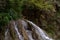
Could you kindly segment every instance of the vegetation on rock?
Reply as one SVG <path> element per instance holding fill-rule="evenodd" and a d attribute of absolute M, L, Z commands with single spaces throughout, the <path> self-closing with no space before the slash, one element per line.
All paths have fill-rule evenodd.
<path fill-rule="evenodd" d="M 0 11 L 0 29 L 2 33 L 2 30 L 5 28 L 4 26 L 7 25 L 10 22 L 10 20 L 17 20 L 21 18 L 24 18 L 32 21 L 37 24 L 40 27 L 46 31 L 50 35 L 58 40 L 59 40 L 60 38 L 59 38 L 60 37 L 60 34 L 59 33 L 60 33 L 59 31 L 60 31 L 60 21 L 59 20 L 60 20 L 60 6 L 59 6 L 60 5 L 59 3 L 60 2 L 59 0 L 57 1 L 56 0 L 8 0 L 8 1 L 5 1 L 6 3 L 4 3 L 4 5 L 7 5 L 5 7 L 0 5 L 1 8 L 0 8 L 0 10 L 2 10 L 2 11 Z M 3 4 L 1 3 L 3 5 Z M 7 4 L 6 3 L 7 3 Z M 7 6 L 7 7 L 6 7 Z M 2 8 L 2 9 L 1 9 Z"/>

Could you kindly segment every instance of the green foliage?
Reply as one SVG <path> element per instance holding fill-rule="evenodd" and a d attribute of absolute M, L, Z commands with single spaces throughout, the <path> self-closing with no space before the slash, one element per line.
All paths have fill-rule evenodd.
<path fill-rule="evenodd" d="M 7 7 L 8 5 L 7 10 L 5 9 L 3 9 L 7 11 L 6 12 L 2 11 L 1 13 L 0 11 L 0 30 L 3 30 L 4 27 L 2 26 L 8 25 L 9 21 L 12 20 L 17 20 L 22 17 L 22 14 L 21 13 L 23 8 L 22 7 L 23 3 L 22 5 L 22 1 L 18 0 L 8 0 L 7 4 L 8 3 Z"/>
<path fill-rule="evenodd" d="M 21 1 L 19 0 L 9 0 L 8 3 L 9 3 L 7 8 L 7 12 L 2 11 L 4 12 L 0 12 L 0 24 L 3 24 L 1 25 L 0 26 L 5 26 L 3 25 L 7 23 L 11 20 L 15 20 L 19 18 L 21 18 L 22 5 Z"/>
<path fill-rule="evenodd" d="M 41 8 L 45 9 L 49 9 L 50 7 L 50 10 L 53 6 L 48 2 L 44 2 L 44 0 L 42 0 L 36 1 L 38 0 L 34 1 L 36 0 L 32 1 L 35 5 Z"/>
<path fill-rule="evenodd" d="M 44 9 L 48 11 L 49 10 L 55 11 L 53 10 L 55 10 L 53 5 L 52 5 L 51 1 L 47 0 L 49 1 L 43 0 L 25 0 L 24 3 L 28 3 L 26 4 L 31 5 L 29 4 L 37 6 L 39 9 Z"/>
<path fill-rule="evenodd" d="M 35 21 L 36 24 L 36 21 L 35 20 L 37 19 L 37 20 L 40 20 L 41 23 L 41 25 L 39 24 L 39 22 L 37 21 L 38 24 L 39 24 L 39 26 L 42 26 L 43 29 L 46 30 L 48 33 L 51 33 L 51 34 L 57 33 L 55 32 L 57 27 L 56 27 L 56 24 L 55 24 L 58 18 L 60 18 L 60 9 L 59 12 L 57 12 L 57 15 L 56 15 L 56 13 L 53 12 L 55 11 L 55 8 L 53 4 L 54 3 L 49 0 L 47 2 L 46 0 L 9 0 L 8 4 L 9 4 L 7 8 L 7 12 L 0 12 L 0 28 L 2 28 L 2 26 L 4 26 L 8 24 L 10 20 L 17 20 L 17 19 L 22 18 L 22 12 L 24 9 L 25 7 L 24 5 L 26 5 L 26 7 L 28 7 L 29 10 L 32 10 L 32 12 L 34 11 L 32 9 L 36 10 L 37 9 L 39 10 L 37 11 L 37 15 L 39 18 L 35 18 L 36 19 L 32 18 L 34 22 Z M 34 12 L 35 17 L 36 17 L 35 12 Z M 41 12 L 39 13 L 39 11 L 42 11 L 42 13 Z M 29 14 L 29 13 L 26 13 L 26 14 Z M 35 6 L 36 8 L 34 8 Z M 44 28 L 43 28 L 44 25 Z M 41 10 L 41 9 L 43 9 Z M 30 14 L 30 15 L 32 15 Z M 41 15 L 43 15 L 41 16 Z M 58 16 L 56 17 L 56 16 Z M 26 10 L 25 10 L 26 11 Z M 29 16 L 28 16 L 29 17 Z M 59 21 L 58 21 L 59 22 Z"/>
<path fill-rule="evenodd" d="M 43 29 L 49 33 L 51 33 L 51 35 L 55 34 L 57 32 L 55 32 L 57 27 L 56 26 L 56 21 L 57 17 L 56 19 L 56 13 L 55 6 L 52 4 L 54 3 L 49 0 L 48 1 L 44 0 L 25 0 L 24 3 L 27 7 L 25 7 L 27 10 L 25 10 L 27 17 L 27 19 L 31 20 L 30 19 L 36 23 L 37 25 L 38 23 L 38 27 L 39 26 Z M 26 11 L 28 10 L 29 12 Z M 31 11 L 32 9 L 32 13 Z M 32 15 L 32 19 L 31 17 Z M 35 10 L 36 10 L 36 11 L 35 12 Z M 42 16 L 41 17 L 41 15 L 42 15 Z M 36 16 L 37 16 L 37 17 L 36 18 Z M 36 22 L 36 20 L 37 20 L 37 21 Z M 40 23 L 39 24 L 39 22 L 40 22 Z"/>

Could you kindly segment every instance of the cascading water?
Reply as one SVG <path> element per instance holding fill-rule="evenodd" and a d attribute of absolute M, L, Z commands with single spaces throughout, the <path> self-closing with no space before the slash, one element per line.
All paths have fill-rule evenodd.
<path fill-rule="evenodd" d="M 36 25 L 30 21 L 26 20 L 26 21 L 32 25 L 35 29 L 37 33 L 41 36 L 43 40 L 54 40 L 50 38 L 44 33 L 44 31 Z"/>
<path fill-rule="evenodd" d="M 19 32 L 16 24 L 15 25 L 15 21 L 14 24 L 15 26 L 14 27 L 19 38 L 19 40 L 23 40 L 23 38 Z"/>
<path fill-rule="evenodd" d="M 24 37 L 26 38 L 25 36 L 25 33 L 27 33 L 26 35 L 27 35 L 28 38 L 27 40 L 54 40 L 50 38 L 46 34 L 41 28 L 36 25 L 33 22 L 27 20 L 20 20 L 21 24 L 22 24 L 21 28 L 22 28 L 22 30 L 23 32 L 22 32 L 23 34 L 20 33 L 19 29 L 18 29 L 19 27 L 18 27 L 18 24 L 17 25 L 15 21 L 14 20 L 12 25 L 14 25 L 14 26 L 12 26 L 13 28 L 12 30 L 14 30 L 14 32 L 16 32 L 17 35 L 16 36 L 18 36 L 19 39 L 18 40 L 25 40 Z M 9 39 L 9 40 L 13 40 L 8 38 L 9 35 L 7 35 L 9 33 L 9 29 L 8 29 L 5 31 L 5 40 L 8 40 Z M 28 30 L 28 27 L 30 27 L 28 26 L 28 22 L 30 25 L 32 25 L 32 28 L 31 29 L 35 29 L 35 32 L 33 32 L 34 30 L 32 31 L 32 30 Z M 38 35 L 38 39 L 35 37 L 36 35 L 34 35 L 34 33 L 36 33 Z M 35 36 L 33 37 L 33 35 Z M 33 34 L 32 33 L 33 33 Z M 35 38 L 34 37 L 35 37 Z"/>
<path fill-rule="evenodd" d="M 5 39 L 3 40 L 8 40 L 8 34 L 7 36 L 8 32 L 8 28 L 5 32 Z"/>
<path fill-rule="evenodd" d="M 27 29 L 27 35 L 28 33 L 29 40 L 34 40 L 32 37 L 31 31 L 28 31 Z"/>
<path fill-rule="evenodd" d="M 26 22 L 23 20 L 21 21 L 23 26 L 26 30 L 29 40 L 33 40 L 31 33 L 32 32 L 26 29 L 28 29 L 28 25 L 27 22 Z"/>

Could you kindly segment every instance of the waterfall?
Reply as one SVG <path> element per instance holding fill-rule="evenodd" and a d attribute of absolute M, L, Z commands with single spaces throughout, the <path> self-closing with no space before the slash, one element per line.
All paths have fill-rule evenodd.
<path fill-rule="evenodd" d="M 23 19 L 21 22 L 22 22 L 22 25 L 26 30 L 29 40 L 33 40 L 32 36 L 31 31 L 27 30 L 28 28 L 28 26 L 27 21 L 26 23 Z"/>
<path fill-rule="evenodd" d="M 30 40 L 34 40 L 32 37 L 31 31 L 27 30 L 26 32 L 27 32 L 29 39 Z"/>
<path fill-rule="evenodd" d="M 23 19 L 21 22 L 22 22 L 22 26 L 27 30 L 28 26 L 27 21 L 26 23 Z"/>
<path fill-rule="evenodd" d="M 54 40 L 50 38 L 49 38 L 41 28 L 40 28 L 32 22 L 27 20 L 26 21 L 34 27 L 37 33 L 41 36 L 43 40 Z"/>
<path fill-rule="evenodd" d="M 8 32 L 8 28 L 5 32 L 5 39 L 3 40 L 8 40 L 8 34 L 7 36 Z"/>
<path fill-rule="evenodd" d="M 14 25 L 12 27 L 9 28 L 12 28 L 12 30 L 15 30 L 13 32 L 17 33 L 15 34 L 18 37 L 18 40 L 26 40 L 24 39 L 24 36 L 25 38 L 29 38 L 27 40 L 54 40 L 52 38 L 48 37 L 48 35 L 46 35 L 46 33 L 40 27 L 33 23 L 34 22 L 28 21 L 28 20 L 21 20 L 16 23 L 14 20 L 11 25 Z M 12 40 L 12 39 L 10 39 L 11 36 L 10 36 L 10 34 L 9 34 L 9 29 L 8 29 L 5 31 L 5 39 L 4 40 L 8 40 L 9 39 L 9 40 Z M 31 27 L 28 25 L 28 22 L 32 27 L 31 29 L 28 29 L 28 27 Z M 19 24 L 21 24 L 22 26 L 21 26 L 20 25 L 18 26 L 18 24 L 17 24 L 18 22 L 21 22 Z M 37 33 L 38 38 L 35 37 Z M 21 31 L 19 31 L 19 29 L 22 29 L 22 32 Z M 34 29 L 34 30 L 31 30 L 31 29 Z M 20 26 L 21 28 L 19 28 Z M 35 31 L 33 32 L 33 31 Z M 23 33 L 21 34 L 21 33 Z M 27 33 L 25 34 L 25 33 Z M 12 28 L 13 27 L 13 28 Z M 19 28 L 19 29 L 18 28 Z M 20 32 L 21 32 L 21 33 Z M 35 34 L 36 33 L 36 34 Z M 16 34 L 17 34 L 17 35 Z M 34 35 L 35 34 L 35 35 Z M 26 35 L 27 35 L 27 36 Z M 35 37 L 35 38 L 34 37 Z"/>
<path fill-rule="evenodd" d="M 15 26 L 14 27 L 18 36 L 20 40 L 23 40 L 23 38 L 19 32 L 16 24 L 15 25 L 15 21 L 14 24 Z"/>

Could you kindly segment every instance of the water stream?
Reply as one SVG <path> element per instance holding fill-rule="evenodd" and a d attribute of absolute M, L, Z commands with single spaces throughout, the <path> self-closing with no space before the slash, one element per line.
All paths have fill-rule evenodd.
<path fill-rule="evenodd" d="M 21 34 L 19 33 L 16 23 L 15 25 L 15 21 L 14 23 L 15 27 L 14 27 L 19 38 L 19 40 L 23 40 L 23 38 Z"/>
<path fill-rule="evenodd" d="M 43 40 L 54 40 L 50 38 L 44 33 L 44 31 L 32 22 L 27 20 L 27 22 L 31 24 L 35 29 L 37 33 L 41 36 Z"/>
<path fill-rule="evenodd" d="M 29 27 L 27 23 L 29 23 L 31 26 L 32 24 L 32 26 L 35 30 L 35 31 L 38 35 L 39 38 L 42 38 L 38 40 L 54 40 L 52 38 L 48 37 L 44 31 L 38 26 L 32 22 L 27 20 L 23 21 L 25 20 L 23 20 L 21 21 L 23 26 L 21 27 L 25 27 L 24 28 L 28 36 L 29 40 L 36 40 L 31 36 L 33 35 L 31 30 L 28 30 L 28 26 Z M 20 33 L 18 29 L 18 27 L 16 23 L 14 21 L 13 26 L 14 24 L 14 30 L 15 30 L 17 35 L 19 38 L 19 40 L 24 40 L 24 38 Z M 6 38 L 8 38 L 8 34 L 7 36 L 8 32 L 8 28 L 5 32 L 5 40 L 9 40 Z"/>

